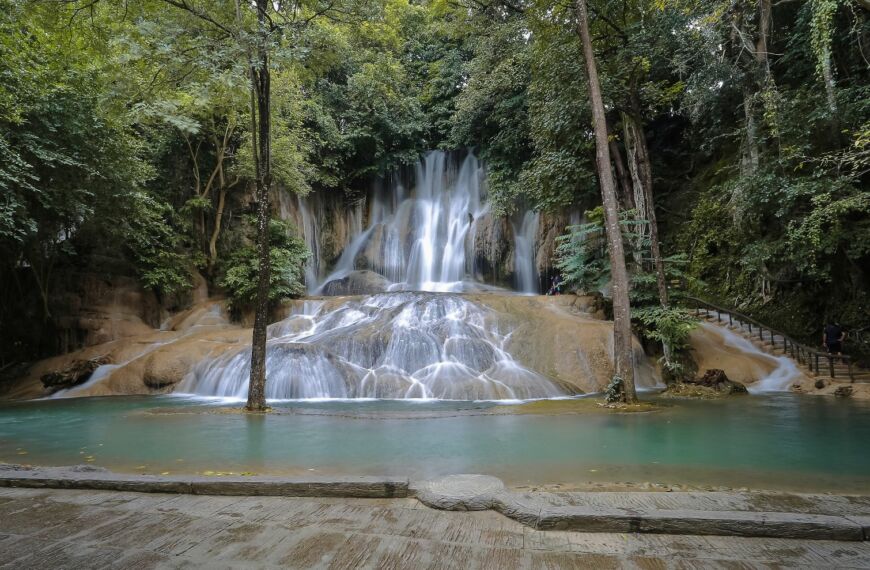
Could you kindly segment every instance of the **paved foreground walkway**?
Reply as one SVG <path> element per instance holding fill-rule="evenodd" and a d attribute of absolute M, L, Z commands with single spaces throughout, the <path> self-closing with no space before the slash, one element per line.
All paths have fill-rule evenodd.
<path fill-rule="evenodd" d="M 209 568 L 494 568 L 744 568 L 791 567 L 870 568 L 870 542 L 587 533 L 534 530 L 494 512 L 452 512 L 429 509 L 414 499 L 343 499 L 271 497 L 228 497 L 129 493 L 108 491 L 19 489 L 0 489 L 0 565 L 4 568 Z"/>

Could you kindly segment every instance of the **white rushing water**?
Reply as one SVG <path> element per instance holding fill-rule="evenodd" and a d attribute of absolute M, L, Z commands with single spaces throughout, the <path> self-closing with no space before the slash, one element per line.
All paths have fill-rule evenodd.
<path fill-rule="evenodd" d="M 456 292 L 482 288 L 482 284 L 474 283 L 474 242 L 477 225 L 491 211 L 485 195 L 485 169 L 473 153 L 469 152 L 460 162 L 455 159 L 455 155 L 439 151 L 430 151 L 415 166 L 410 190 L 400 176 L 392 175 L 374 189 L 369 199 L 367 224 L 364 229 L 360 220 L 355 219 L 350 239 L 332 271 L 323 280 L 311 279 L 313 271 L 309 273 L 309 290 L 316 294 L 329 293 L 326 284 L 345 278 L 355 270 L 368 269 L 386 278 L 390 291 L 415 291 Z M 529 293 L 538 293 L 538 279 L 535 260 L 535 241 L 539 218 L 537 213 L 528 212 L 519 227 L 514 228 L 516 249 L 514 271 L 519 290 Z M 309 243 L 318 236 L 315 229 L 308 230 L 309 213 L 303 213 L 304 233 Z M 300 209 L 309 208 L 301 203 Z"/>
<path fill-rule="evenodd" d="M 471 400 L 507 400 L 561 397 L 571 395 L 564 387 L 516 362 L 503 348 L 509 333 L 500 330 L 496 315 L 487 309 L 458 295 L 404 292 L 375 295 L 331 305 L 323 301 L 307 301 L 298 313 L 270 327 L 267 348 L 267 371 L 266 396 L 270 399 L 341 398 L 429 398 Z M 201 395 L 240 398 L 246 397 L 250 368 L 250 349 L 246 347 L 235 352 L 204 362 L 185 378 L 177 391 Z"/>
<path fill-rule="evenodd" d="M 701 326 L 713 331 L 721 337 L 724 345 L 761 359 L 768 360 L 776 366 L 769 374 L 751 385 L 747 386 L 749 393 L 785 392 L 790 391 L 790 386 L 803 375 L 793 360 L 785 356 L 773 356 L 763 351 L 747 339 L 723 326 L 718 326 L 708 323 L 702 323 Z"/>
<path fill-rule="evenodd" d="M 522 223 L 519 228 L 514 227 L 515 243 L 515 271 L 518 291 L 528 294 L 537 294 L 539 289 L 539 275 L 536 267 L 535 242 L 538 229 L 540 214 L 536 212 L 529 210 L 524 213 Z"/>

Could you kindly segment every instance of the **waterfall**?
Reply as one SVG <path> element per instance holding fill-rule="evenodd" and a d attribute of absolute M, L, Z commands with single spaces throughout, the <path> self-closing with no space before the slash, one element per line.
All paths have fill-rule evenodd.
<path fill-rule="evenodd" d="M 369 268 L 392 282 L 391 290 L 435 291 L 462 291 L 468 289 L 473 271 L 471 253 L 477 221 L 490 210 L 484 198 L 483 185 L 485 170 L 473 153 L 469 152 L 458 165 L 452 155 L 441 151 L 430 151 L 415 165 L 411 192 L 406 189 L 400 176 L 391 175 L 373 190 L 369 206 L 368 226 L 353 235 L 332 272 L 320 284 L 316 291 L 323 292 L 325 284 L 345 277 L 357 269 Z"/>
<path fill-rule="evenodd" d="M 514 262 L 517 290 L 527 294 L 539 294 L 539 278 L 535 261 L 535 243 L 539 222 L 539 213 L 529 210 L 525 212 L 520 228 L 514 226 L 515 246 Z"/>
<path fill-rule="evenodd" d="M 307 301 L 288 318 L 268 327 L 266 396 L 270 399 L 337 398 L 428 398 L 478 400 L 551 398 L 572 395 L 571 390 L 519 364 L 503 349 L 511 333 L 500 330 L 497 314 L 459 295 L 415 292 L 396 292 L 337 302 Z M 250 368 L 250 349 L 246 347 L 200 364 L 181 384 L 178 391 L 202 395 L 241 398 L 246 397 Z"/>

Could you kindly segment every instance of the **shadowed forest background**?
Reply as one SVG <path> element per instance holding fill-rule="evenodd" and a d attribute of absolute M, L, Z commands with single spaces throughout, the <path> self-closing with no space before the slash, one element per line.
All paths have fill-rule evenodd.
<path fill-rule="evenodd" d="M 639 208 L 635 179 L 650 177 L 663 250 L 680 282 L 696 294 L 727 304 L 811 344 L 819 345 L 823 322 L 836 319 L 851 333 L 850 351 L 867 358 L 870 334 L 870 5 L 864 0 L 665 0 L 589 1 L 591 32 L 601 78 L 615 169 L 625 209 Z M 148 290 L 156 307 L 175 309 L 190 304 L 195 286 L 226 293 L 238 311 L 252 303 L 256 284 L 254 169 L 252 158 L 248 56 L 232 34 L 207 20 L 233 21 L 236 5 L 219 1 L 0 2 L 0 368 L 78 347 L 83 341 L 65 320 L 85 274 L 133 282 Z M 586 81 L 573 3 L 551 1 L 335 1 L 297 4 L 272 50 L 272 156 L 276 193 L 362 196 L 377 178 L 414 161 L 426 150 L 472 148 L 487 163 L 489 198 L 506 215 L 521 209 L 594 211 L 600 203 Z M 272 298 L 299 296 L 307 248 L 277 217 L 272 223 Z"/>

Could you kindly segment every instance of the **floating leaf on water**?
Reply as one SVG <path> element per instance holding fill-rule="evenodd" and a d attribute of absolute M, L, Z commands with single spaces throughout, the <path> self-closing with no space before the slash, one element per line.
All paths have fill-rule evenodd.
<path fill-rule="evenodd" d="M 133 469 L 139 470 L 143 470 L 147 468 L 147 466 L 145 465 L 140 465 L 142 466 L 137 466 Z"/>
<path fill-rule="evenodd" d="M 162 472 L 161 475 L 168 475 L 171 473 L 168 471 L 164 471 L 166 472 Z"/>
<path fill-rule="evenodd" d="M 209 476 L 213 476 L 217 474 L 213 471 L 205 471 L 204 470 L 203 475 Z"/>
<path fill-rule="evenodd" d="M 245 471 L 247 472 L 243 472 L 239 475 L 244 476 L 253 476 L 257 474 L 253 472 Z"/>
<path fill-rule="evenodd" d="M 17 455 L 26 455 L 29 453 L 26 451 L 18 451 Z"/>

